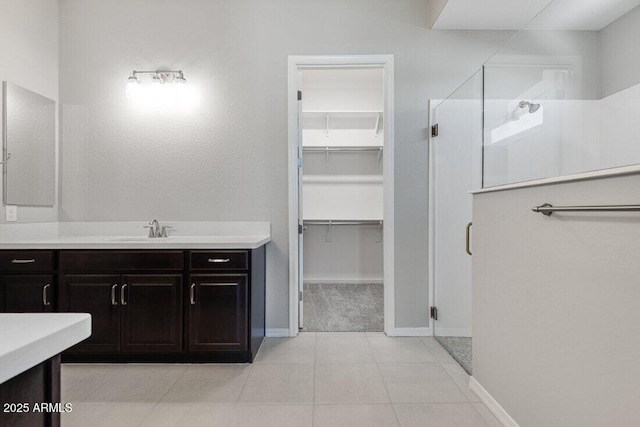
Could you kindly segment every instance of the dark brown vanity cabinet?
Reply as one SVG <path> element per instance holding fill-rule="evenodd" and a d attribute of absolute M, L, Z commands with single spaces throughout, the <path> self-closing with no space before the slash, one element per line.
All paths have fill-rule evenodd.
<path fill-rule="evenodd" d="M 60 251 L 61 284 L 60 289 L 60 310 L 68 312 L 86 312 L 92 314 L 92 334 L 88 339 L 70 349 L 68 353 L 118 354 L 125 353 L 168 353 L 181 352 L 183 348 L 182 296 L 183 284 L 183 251 L 171 251 L 143 252 L 139 251 Z"/>
<path fill-rule="evenodd" d="M 55 283 L 53 272 L 53 251 L 0 251 L 0 311 L 11 313 L 33 313 L 54 311 Z"/>
<path fill-rule="evenodd" d="M 62 275 L 61 282 L 61 311 L 87 313 L 91 314 L 91 333 L 90 337 L 70 349 L 69 353 L 83 352 L 96 353 L 107 353 L 120 351 L 120 312 L 118 303 L 121 275 L 77 274 Z"/>
<path fill-rule="evenodd" d="M 53 291 L 52 287 L 54 277 L 51 275 L 4 275 L 0 277 L 0 285 L 3 289 L 4 297 L 4 312 L 11 313 L 28 313 L 49 312 L 53 311 Z"/>
<path fill-rule="evenodd" d="M 241 250 L 192 251 L 189 255 L 190 278 L 188 305 L 188 351 L 194 353 L 211 352 L 247 354 L 247 360 L 253 360 L 264 336 L 264 305 L 265 255 L 264 246 L 251 251 Z"/>
<path fill-rule="evenodd" d="M 248 348 L 247 342 L 248 338 L 247 330 L 248 320 L 248 274 L 243 274 L 202 274 L 191 276 L 191 280 L 189 300 L 189 310 L 188 347 L 189 351 L 210 351 L 229 350 L 242 351 Z"/>
<path fill-rule="evenodd" d="M 121 351 L 131 353 L 146 352 L 163 353 L 182 352 L 183 327 L 182 302 L 183 276 L 179 274 L 173 275 L 153 275 L 132 274 L 123 276 L 122 297 L 120 302 L 121 320 Z"/>
<path fill-rule="evenodd" d="M 265 336 L 265 246 L 249 250 L 0 250 L 0 311 L 15 312 L 38 312 L 53 311 L 90 313 L 92 336 L 63 353 L 63 361 L 132 362 L 215 362 L 219 361 L 248 362 L 253 360 Z"/>

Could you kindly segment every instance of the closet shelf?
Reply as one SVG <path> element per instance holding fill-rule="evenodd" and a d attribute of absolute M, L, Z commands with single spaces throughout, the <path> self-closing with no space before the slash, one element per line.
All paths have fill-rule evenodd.
<path fill-rule="evenodd" d="M 383 146 L 305 146 L 303 148 L 303 152 L 378 152 L 383 151 Z"/>
<path fill-rule="evenodd" d="M 302 110 L 303 114 L 342 114 L 346 115 L 353 114 L 382 114 L 384 110 Z"/>
<path fill-rule="evenodd" d="M 343 174 L 337 175 L 331 175 L 319 174 L 317 175 L 303 175 L 303 182 L 309 184 L 317 183 L 322 184 L 332 183 L 339 184 L 345 183 L 346 184 L 352 183 L 353 184 L 383 184 L 383 176 L 379 174 L 377 175 L 372 174 L 344 175 Z"/>
<path fill-rule="evenodd" d="M 330 123 L 330 117 L 346 118 L 353 117 L 361 118 L 365 117 L 375 118 L 374 136 L 377 137 L 379 132 L 380 122 L 384 112 L 381 110 L 328 110 L 324 111 L 320 110 L 303 110 L 302 114 L 308 118 L 324 118 L 326 121 L 326 136 L 329 137 Z"/>
<path fill-rule="evenodd" d="M 383 220 L 359 220 L 361 219 L 353 220 L 354 219 L 347 220 L 343 219 L 331 220 L 303 220 L 303 225 L 327 225 L 331 226 L 336 225 L 377 225 L 381 227 L 383 226 Z"/>
<path fill-rule="evenodd" d="M 303 153 L 325 153 L 327 162 L 329 159 L 329 153 L 332 152 L 342 153 L 371 152 L 377 153 L 377 162 L 379 165 L 383 150 L 383 146 L 315 146 L 308 146 L 303 148 Z"/>

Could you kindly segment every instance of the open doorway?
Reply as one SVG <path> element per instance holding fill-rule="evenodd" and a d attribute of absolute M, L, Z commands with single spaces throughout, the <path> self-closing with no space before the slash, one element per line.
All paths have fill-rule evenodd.
<path fill-rule="evenodd" d="M 364 57 L 290 57 L 289 94 L 295 96 L 295 109 L 290 105 L 290 158 L 294 166 L 290 171 L 290 228 L 296 238 L 291 239 L 291 284 L 295 302 L 291 304 L 291 336 L 299 331 L 336 332 L 384 331 L 393 335 L 393 174 L 392 93 L 390 86 L 392 71 L 392 58 L 387 55 L 363 61 Z"/>

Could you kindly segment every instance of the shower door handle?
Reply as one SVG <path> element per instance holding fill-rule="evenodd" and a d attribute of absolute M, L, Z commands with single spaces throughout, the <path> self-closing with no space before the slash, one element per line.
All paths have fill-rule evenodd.
<path fill-rule="evenodd" d="M 470 249 L 470 237 L 471 232 L 472 222 L 469 222 L 466 227 L 466 241 L 465 250 L 467 254 L 471 256 L 472 254 L 471 250 Z"/>

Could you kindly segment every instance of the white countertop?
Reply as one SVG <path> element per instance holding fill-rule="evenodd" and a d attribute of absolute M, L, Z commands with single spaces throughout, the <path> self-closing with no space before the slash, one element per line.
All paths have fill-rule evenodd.
<path fill-rule="evenodd" d="M 91 315 L 84 313 L 1 313 L 0 318 L 0 384 L 45 361 L 89 337 L 91 333 Z"/>
<path fill-rule="evenodd" d="M 191 222 L 161 221 L 161 225 L 171 225 L 170 236 L 166 238 L 147 238 L 146 222 L 85 222 L 38 224 L 0 224 L 0 249 L 255 249 L 271 241 L 270 222 Z"/>

